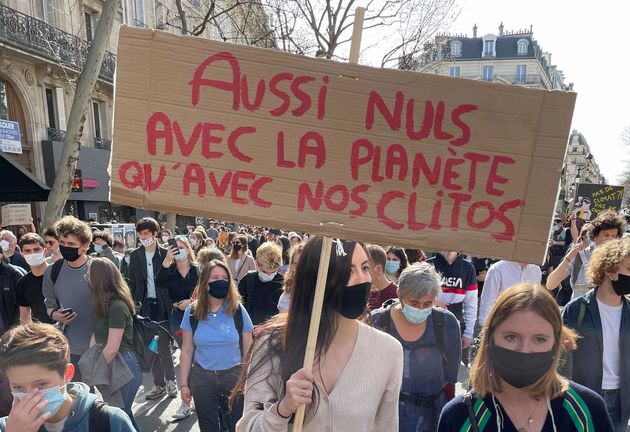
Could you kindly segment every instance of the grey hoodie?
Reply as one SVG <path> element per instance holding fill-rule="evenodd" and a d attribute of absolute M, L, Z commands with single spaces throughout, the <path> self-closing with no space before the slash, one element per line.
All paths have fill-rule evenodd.
<path fill-rule="evenodd" d="M 89 414 L 90 408 L 96 400 L 96 395 L 89 393 L 89 388 L 86 384 L 79 382 L 73 382 L 67 385 L 67 391 L 76 398 L 71 410 L 71 414 L 67 419 L 63 431 L 66 432 L 89 432 Z M 110 427 L 110 432 L 136 432 L 128 416 L 121 409 L 109 406 L 107 409 L 109 413 Z M 6 429 L 7 416 L 0 419 L 0 432 L 4 432 Z M 46 428 L 42 427 L 39 432 L 46 432 Z"/>

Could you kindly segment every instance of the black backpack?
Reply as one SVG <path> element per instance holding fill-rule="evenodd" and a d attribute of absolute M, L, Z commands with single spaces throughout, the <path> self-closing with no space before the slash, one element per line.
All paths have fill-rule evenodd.
<path fill-rule="evenodd" d="M 444 368 L 448 365 L 448 360 L 444 343 L 444 318 L 443 314 L 435 309 L 431 309 L 431 316 L 434 327 L 434 332 L 436 341 L 436 345 L 442 356 Z M 386 302 L 382 305 L 386 308 L 380 316 L 379 322 L 376 327 L 389 334 L 391 329 L 391 307 L 394 303 L 395 300 L 391 300 Z M 428 347 L 432 346 L 428 344 L 418 347 L 420 348 Z"/>
<path fill-rule="evenodd" d="M 149 349 L 149 345 L 155 336 L 159 336 L 158 348 L 164 347 L 166 343 L 170 347 L 174 340 L 171 334 L 162 326 L 158 323 L 140 315 L 133 316 L 133 349 L 138 359 L 142 372 L 151 372 L 153 363 L 158 354 Z"/>
<path fill-rule="evenodd" d="M 110 422 L 108 406 L 107 404 L 101 401 L 95 400 L 89 410 L 89 432 L 110 432 Z"/>
<path fill-rule="evenodd" d="M 234 315 L 234 320 L 235 326 L 239 336 L 239 346 L 242 358 L 244 358 L 243 345 L 243 337 L 242 333 L 244 325 L 242 311 L 240 303 Z M 199 322 L 194 314 L 194 306 L 190 312 L 189 320 L 191 327 L 193 340 L 194 338 L 194 334 L 198 326 Z"/>

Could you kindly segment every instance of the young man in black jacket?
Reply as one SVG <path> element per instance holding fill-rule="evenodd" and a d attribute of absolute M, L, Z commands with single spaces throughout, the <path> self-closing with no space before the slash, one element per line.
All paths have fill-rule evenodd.
<path fill-rule="evenodd" d="M 156 282 L 156 276 L 166 256 L 166 250 L 158 246 L 157 237 L 160 230 L 158 222 L 152 218 L 141 218 L 136 225 L 136 231 L 142 245 L 131 253 L 127 273 L 127 280 L 139 314 L 157 322 L 165 322 L 167 328 L 171 305 L 167 287 L 161 287 Z M 173 360 L 169 350 L 160 350 L 159 354 L 154 363 L 152 371 L 154 382 L 154 387 L 145 397 L 149 400 L 156 399 L 168 394 L 169 397 L 177 397 L 178 393 Z"/>

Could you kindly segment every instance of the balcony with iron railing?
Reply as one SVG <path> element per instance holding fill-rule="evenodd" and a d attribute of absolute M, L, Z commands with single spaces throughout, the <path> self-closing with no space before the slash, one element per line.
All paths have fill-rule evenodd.
<path fill-rule="evenodd" d="M 82 70 L 86 61 L 89 50 L 89 43 L 84 40 L 35 18 L 17 11 L 4 5 L 0 4 L 0 43 L 8 44 L 46 58 L 63 67 L 68 67 L 78 72 Z M 115 55 L 110 52 L 106 52 L 104 57 L 99 76 L 106 81 L 113 82 L 116 60 Z"/>

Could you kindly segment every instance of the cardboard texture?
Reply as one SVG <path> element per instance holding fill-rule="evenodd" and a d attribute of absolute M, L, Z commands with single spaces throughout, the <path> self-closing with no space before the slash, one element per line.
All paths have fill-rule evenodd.
<path fill-rule="evenodd" d="M 613 210 L 618 211 L 621 207 L 624 194 L 624 186 L 614 186 L 599 184 L 586 184 L 579 184 L 575 201 L 573 212 L 578 219 L 589 221 L 594 219 L 600 214 L 608 210 Z"/>
<path fill-rule="evenodd" d="M 548 91 L 333 62 L 150 30 L 124 27 L 120 31 L 115 100 L 111 201 L 141 208 L 223 219 L 389 245 L 436 250 L 456 250 L 479 256 L 543 263 L 576 94 Z"/>
<path fill-rule="evenodd" d="M 5 226 L 30 225 L 32 223 L 31 204 L 9 204 L 2 206 L 1 215 L 2 225 Z"/>

